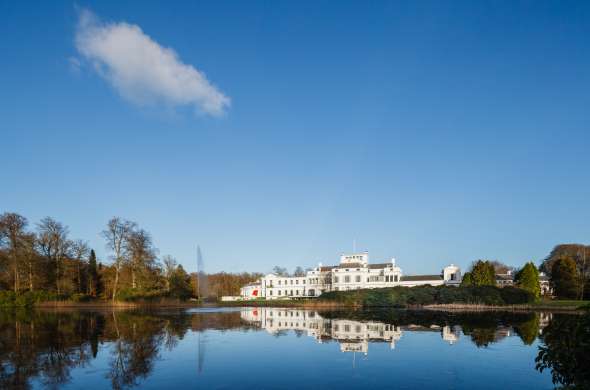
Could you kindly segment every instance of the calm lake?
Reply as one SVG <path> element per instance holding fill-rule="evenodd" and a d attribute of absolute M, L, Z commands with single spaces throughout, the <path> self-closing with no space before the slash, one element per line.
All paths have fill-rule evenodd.
<path fill-rule="evenodd" d="M 0 311 L 0 388 L 7 388 L 186 388 L 246 388 L 250 389 L 283 388 L 313 388 L 488 389 L 551 389 L 563 383 L 576 384 L 581 388 L 589 384 L 589 321 L 587 315 L 489 312 L 475 314 L 402 310 L 324 311 L 270 308 L 204 308 L 148 311 Z"/>

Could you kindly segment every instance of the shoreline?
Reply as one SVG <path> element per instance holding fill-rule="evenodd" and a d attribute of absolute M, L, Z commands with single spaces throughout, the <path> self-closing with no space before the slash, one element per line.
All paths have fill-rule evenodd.
<path fill-rule="evenodd" d="M 392 305 L 365 305 L 323 300 L 301 300 L 295 301 L 283 300 L 255 301 L 211 302 L 204 303 L 167 301 L 161 302 L 122 302 L 100 301 L 84 302 L 62 301 L 49 301 L 37 303 L 28 308 L 39 309 L 58 309 L 62 308 L 75 309 L 167 309 L 231 307 L 271 307 L 317 309 L 385 309 L 418 310 L 476 312 L 493 311 L 540 311 L 563 312 L 579 312 L 590 307 L 587 301 L 552 301 L 529 304 L 498 305 L 470 304 L 459 303 L 449 304 L 409 305 L 404 307 Z M 2 308 L 17 308 L 21 306 L 5 306 Z"/>

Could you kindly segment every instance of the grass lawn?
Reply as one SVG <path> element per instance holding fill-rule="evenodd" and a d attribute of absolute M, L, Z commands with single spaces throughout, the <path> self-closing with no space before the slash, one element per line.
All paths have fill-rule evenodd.
<path fill-rule="evenodd" d="M 575 307 L 577 308 L 590 305 L 590 300 L 542 300 L 535 304 L 536 306 L 547 307 L 561 308 L 566 307 Z"/>

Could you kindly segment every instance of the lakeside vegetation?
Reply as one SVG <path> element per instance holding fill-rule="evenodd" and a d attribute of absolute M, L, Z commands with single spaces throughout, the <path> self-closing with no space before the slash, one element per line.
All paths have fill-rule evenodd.
<path fill-rule="evenodd" d="M 320 298 L 321 300 L 332 301 L 353 306 L 380 307 L 397 307 L 402 308 L 414 306 L 421 306 L 441 304 L 454 304 L 458 303 L 501 306 L 502 305 L 528 304 L 536 302 L 534 294 L 520 288 L 508 287 L 501 288 L 492 286 L 455 287 L 445 286 L 420 286 L 411 288 L 401 287 L 395 287 L 378 289 L 347 291 L 336 291 L 323 294 Z"/>
<path fill-rule="evenodd" d="M 250 273 L 233 274 L 223 272 L 212 274 L 188 274 L 174 257 L 167 255 L 160 256 L 150 234 L 136 223 L 117 217 L 110 218 L 101 234 L 108 252 L 108 259 L 99 260 L 95 252 L 85 240 L 71 238 L 69 228 L 64 224 L 50 217 L 43 218 L 31 228 L 28 219 L 18 214 L 6 212 L 0 215 L 0 307 L 15 306 L 31 306 L 45 302 L 102 303 L 109 301 L 113 304 L 120 302 L 173 304 L 190 300 L 218 300 L 222 295 L 237 295 L 241 286 L 259 278 L 262 274 Z"/>

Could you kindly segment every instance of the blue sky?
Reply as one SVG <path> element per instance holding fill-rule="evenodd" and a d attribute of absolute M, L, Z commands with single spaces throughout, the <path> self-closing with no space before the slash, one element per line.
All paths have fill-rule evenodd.
<path fill-rule="evenodd" d="M 0 2 L 0 151 L 0 211 L 15 211 L 29 218 L 32 225 L 47 214 L 69 225 L 73 237 L 87 239 L 103 260 L 107 255 L 99 232 L 113 214 L 133 220 L 152 233 L 161 254 L 172 254 L 190 270 L 195 270 L 196 244 L 201 245 L 208 271 L 269 271 L 275 263 L 288 267 L 335 263 L 340 252 L 351 250 L 353 239 L 377 261 L 395 257 L 405 273 L 432 273 L 451 261 L 464 267 L 479 258 L 497 259 L 515 265 L 543 258 L 556 243 L 587 242 L 590 236 L 590 109 L 590 2 L 329 2 L 153 2 Z M 135 47 L 105 61 L 105 52 L 79 42 L 82 13 L 94 14 L 94 29 L 89 34 L 122 26 L 154 47 L 174 49 L 172 72 L 188 69 L 190 82 L 170 85 L 151 72 L 155 67 L 125 68 L 136 58 Z"/>

